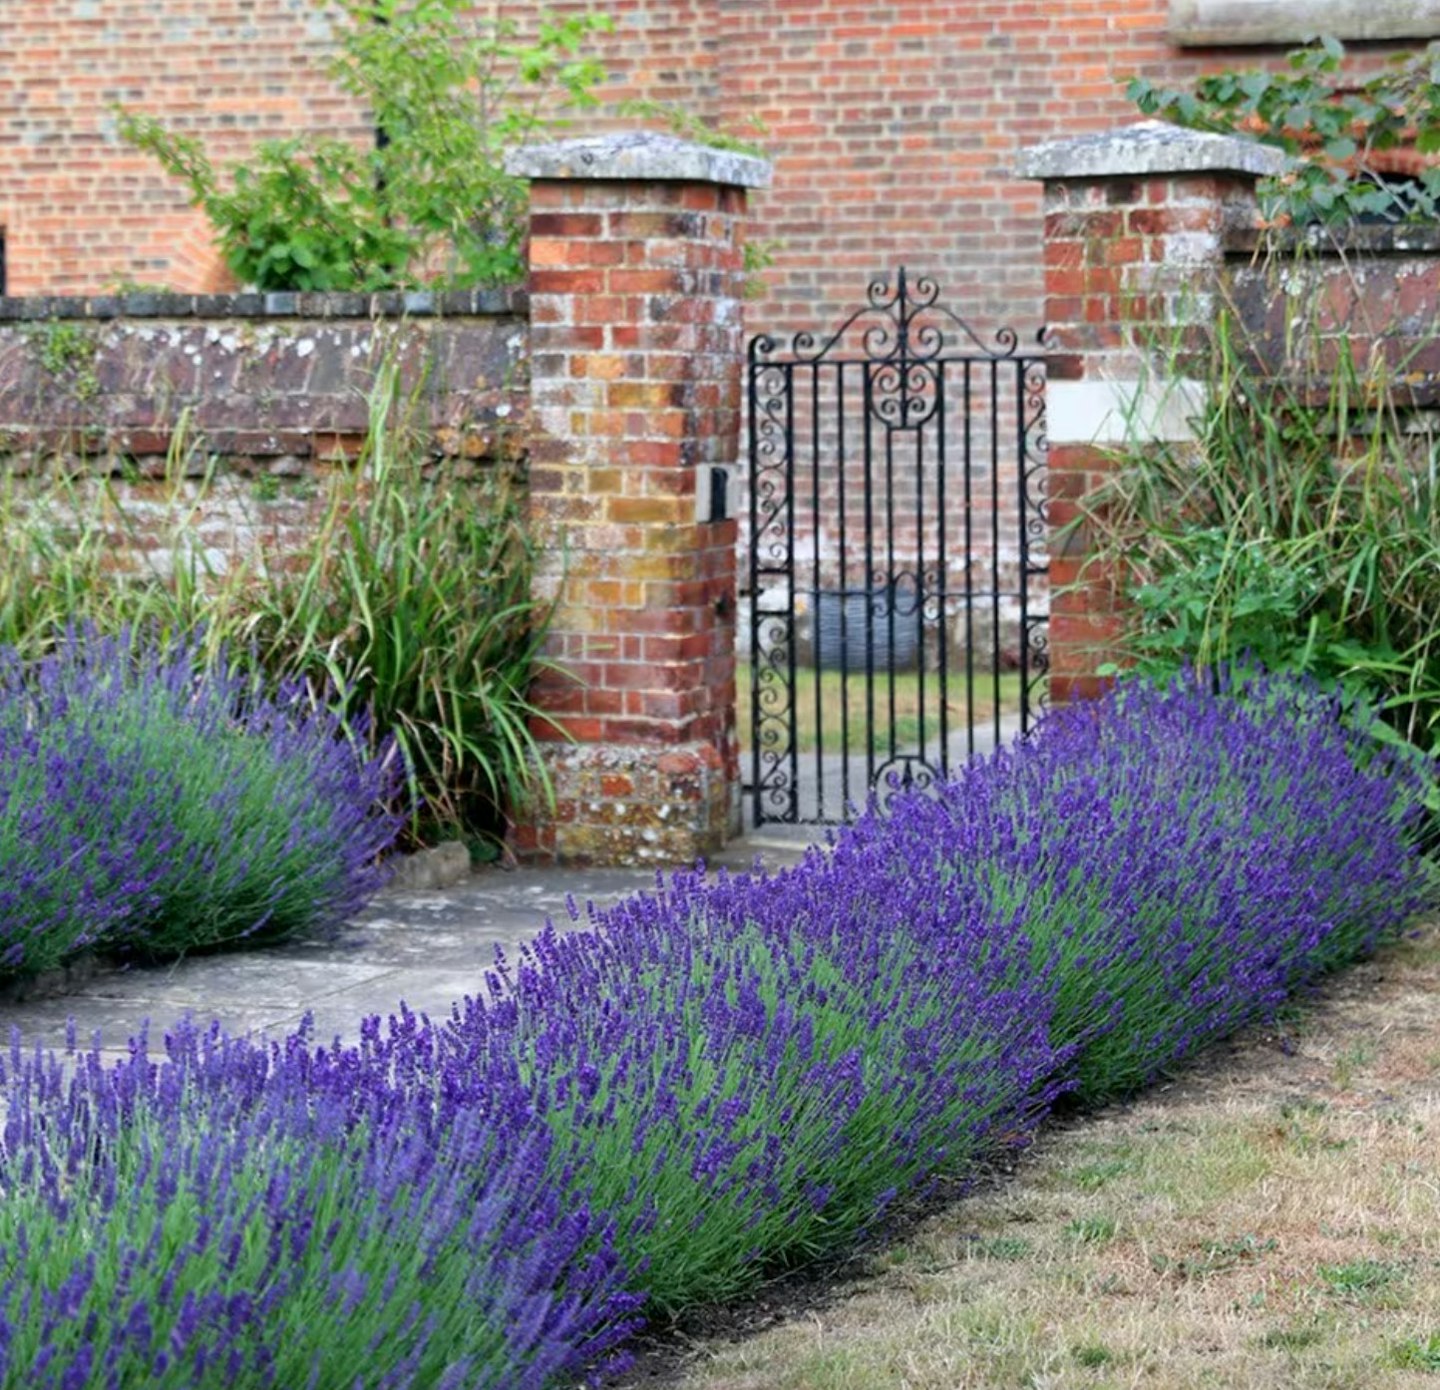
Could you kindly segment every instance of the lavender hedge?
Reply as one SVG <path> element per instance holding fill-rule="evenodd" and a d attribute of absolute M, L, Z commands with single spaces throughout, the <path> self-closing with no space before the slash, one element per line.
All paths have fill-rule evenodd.
<path fill-rule="evenodd" d="M 545 933 L 442 1021 L 370 1019 L 355 1045 L 318 1047 L 304 1034 L 267 1049 L 182 1029 L 157 1065 L 140 1056 L 107 1071 L 93 1054 L 69 1063 L 14 1053 L 6 1070 L 0 1184 L 0 1386 L 542 1386 L 612 1355 L 640 1309 L 661 1314 L 742 1289 L 758 1272 L 835 1247 L 894 1200 L 943 1174 L 963 1178 L 983 1154 L 1024 1139 L 1062 1088 L 1093 1098 L 1130 1087 L 1360 951 L 1435 899 L 1409 833 L 1420 775 L 1351 732 L 1332 703 L 1296 683 L 1248 679 L 1232 692 L 1130 689 L 1050 720 L 1030 743 L 969 769 L 933 801 L 904 801 L 887 821 L 869 816 L 795 869 L 771 878 L 682 876 L 591 918 L 588 930 Z"/>
<path fill-rule="evenodd" d="M 1134 1089 L 1200 1047 L 1271 1008 L 1303 982 L 1361 955 L 1436 899 L 1436 877 L 1417 849 L 1424 797 L 1436 780 L 1436 762 L 1412 759 L 1374 740 L 1367 712 L 1300 679 L 1238 670 L 1213 691 L 1187 676 L 1168 686 L 1123 683 L 1104 699 L 1061 711 L 1044 722 L 1031 741 L 968 767 L 933 800 L 910 798 L 885 821 L 868 815 L 843 836 L 828 866 L 814 869 L 835 887 L 864 876 L 872 894 L 942 892 L 955 908 L 1029 935 L 1031 967 L 1052 982 L 1051 1040 L 1078 1049 L 1074 1080 L 1082 1100 L 1093 1101 Z"/>
<path fill-rule="evenodd" d="M 538 1387 L 582 1363 L 592 1363 L 627 1330 L 636 1299 L 625 1293 L 608 1229 L 547 1172 L 544 1129 L 508 1126 L 479 1111 L 457 1114 L 413 1066 L 429 1045 L 405 1021 L 384 1046 L 345 1053 L 311 1047 L 304 1032 L 269 1050 L 182 1025 L 157 1062 L 137 1042 L 128 1060 L 106 1067 L 96 1052 L 26 1056 L 16 1043 L 0 1070 L 6 1090 L 0 1172 L 0 1386 L 44 1390 L 347 1387 Z"/>
<path fill-rule="evenodd" d="M 158 956 L 323 928 L 347 917 L 382 881 L 377 857 L 396 834 L 397 822 L 378 808 L 397 783 L 384 761 L 357 757 L 328 711 L 314 709 L 297 688 L 270 694 L 220 668 L 200 669 L 196 647 L 161 647 L 129 634 L 114 638 L 73 631 L 52 655 L 37 663 L 22 663 L 13 652 L 0 652 L 0 971 L 30 972 L 54 965 L 88 944 Z"/>

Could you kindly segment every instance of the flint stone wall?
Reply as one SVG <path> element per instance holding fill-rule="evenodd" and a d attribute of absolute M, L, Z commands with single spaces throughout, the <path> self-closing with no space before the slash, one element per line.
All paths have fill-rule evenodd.
<path fill-rule="evenodd" d="M 335 469 L 348 467 L 363 448 L 379 366 L 394 361 L 404 426 L 429 435 L 432 453 L 470 460 L 477 472 L 501 461 L 519 466 L 529 444 L 529 360 L 527 304 L 523 293 L 505 292 L 426 294 L 141 294 L 113 297 L 0 299 L 0 471 L 23 481 L 14 502 L 26 505 L 23 478 L 61 473 L 87 515 L 109 514 L 108 561 L 117 573 L 169 573 L 197 558 L 210 574 L 225 574 L 265 543 L 263 554 L 285 556 L 305 550 L 326 500 L 325 481 Z M 97 509 L 95 493 L 110 489 L 115 507 Z"/>

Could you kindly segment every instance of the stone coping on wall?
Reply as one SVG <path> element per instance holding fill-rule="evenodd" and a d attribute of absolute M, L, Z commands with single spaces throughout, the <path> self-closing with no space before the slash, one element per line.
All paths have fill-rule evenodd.
<path fill-rule="evenodd" d="M 411 424 L 435 429 L 435 450 L 481 462 L 521 456 L 528 440 L 529 303 L 512 292 L 438 296 L 278 295 L 108 297 L 0 300 L 11 313 L 0 316 L 0 464 L 21 470 L 49 457 L 141 460 L 169 457 L 182 424 L 191 465 L 218 458 L 226 469 L 303 473 L 309 462 L 357 455 L 370 428 L 372 399 L 382 361 L 396 365 L 398 397 Z"/>
<path fill-rule="evenodd" d="M 1292 253 L 1302 249 L 1314 252 L 1318 257 L 1352 255 L 1440 255 L 1440 223 L 1366 224 L 1273 228 L 1226 226 L 1223 238 L 1225 251 L 1233 256 L 1272 252 Z"/>
<path fill-rule="evenodd" d="M 1264 177 L 1281 174 L 1294 162 L 1281 150 L 1252 139 L 1189 129 L 1159 120 L 1144 120 L 1123 127 L 1040 143 L 1020 151 L 1015 168 L 1017 178 L 1054 181 L 1139 177 L 1191 173 L 1236 173 Z"/>
<path fill-rule="evenodd" d="M 194 294 L 171 292 L 136 292 L 82 296 L 0 296 L 0 322 L 48 321 L 54 319 L 102 321 L 118 319 L 302 319 L 306 320 L 517 316 L 528 313 L 528 296 L 521 287 L 447 291 L 391 291 L 367 293 L 325 291 Z"/>
<path fill-rule="evenodd" d="M 505 158 L 507 172 L 534 180 L 581 180 L 641 182 L 695 182 L 747 188 L 766 187 L 771 183 L 772 168 L 768 160 L 739 151 L 714 147 L 648 130 L 582 137 L 518 149 Z"/>

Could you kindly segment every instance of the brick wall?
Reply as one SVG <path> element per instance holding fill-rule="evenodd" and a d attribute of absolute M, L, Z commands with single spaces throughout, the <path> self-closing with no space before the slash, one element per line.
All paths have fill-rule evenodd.
<path fill-rule="evenodd" d="M 1374 358 L 1379 357 L 1398 401 L 1427 411 L 1440 409 L 1440 257 L 1440 226 L 1357 226 L 1335 235 L 1264 234 L 1240 227 L 1226 232 L 1227 296 L 1263 368 L 1321 393 L 1328 388 L 1328 376 L 1342 355 L 1351 358 L 1362 377 Z M 1432 419 L 1425 429 L 1433 434 L 1438 424 Z"/>
<path fill-rule="evenodd" d="M 769 129 L 759 140 L 776 165 L 773 186 L 752 199 L 750 236 L 779 242 L 767 295 L 748 311 L 751 325 L 796 330 L 828 323 L 861 299 L 870 273 L 902 263 L 934 274 L 951 303 L 966 310 L 985 333 L 1007 324 L 1024 333 L 1042 323 L 1040 190 L 1012 172 L 1020 149 L 1055 135 L 1101 130 L 1137 116 L 1122 90 L 1131 75 L 1184 84 L 1205 71 L 1279 61 L 1284 48 L 1180 48 L 1168 41 L 1168 0 L 900 0 L 860 5 L 851 0 L 765 0 L 741 5 L 720 0 L 623 0 L 607 7 L 618 27 L 603 47 L 619 92 L 676 101 L 736 131 L 753 114 Z M 564 0 L 559 10 L 583 9 L 582 0 Z M 1361 45 L 1377 59 L 1385 46 Z"/>
<path fill-rule="evenodd" d="M 1053 134 L 1105 129 L 1135 116 L 1121 89 L 1131 74 L 1184 83 L 1205 70 L 1278 59 L 1278 48 L 1182 49 L 1169 42 L 1167 0 L 897 0 L 861 6 L 850 0 L 612 0 L 615 33 L 594 41 L 613 76 L 609 95 L 658 98 L 739 132 L 752 114 L 769 128 L 760 141 L 775 161 L 774 187 L 752 195 L 749 236 L 777 244 L 764 294 L 745 308 L 749 330 L 824 330 L 862 300 L 870 277 L 902 263 L 935 276 L 947 302 L 989 342 L 1000 326 L 1014 327 L 1027 345 L 1045 317 L 1039 186 L 1013 176 L 1018 151 Z M 203 221 L 147 159 L 116 145 L 107 104 L 121 100 L 203 138 L 221 158 L 241 155 L 258 138 L 318 128 L 373 139 L 367 121 L 323 76 L 328 20 L 309 0 L 10 0 L 0 8 L 0 50 L 16 56 L 0 73 L 0 227 L 5 228 L 11 292 L 94 290 L 119 277 L 202 290 L 227 284 L 224 269 L 206 245 Z M 980 588 L 1014 593 L 1018 561 L 1015 463 L 1007 446 L 994 479 L 998 544 L 986 514 L 973 529 Z M 811 555 L 815 534 L 802 512 L 795 537 L 801 556 Z M 558 0 L 560 12 L 588 10 L 593 0 Z M 536 7 L 513 0 L 504 11 L 521 20 Z M 607 125 L 604 112 L 584 116 L 586 129 Z M 835 548 L 822 522 L 820 546 Z"/>
<path fill-rule="evenodd" d="M 325 10 L 306 0 L 6 0 L 0 7 L 0 227 L 6 242 L 7 288 L 10 294 L 96 292 L 119 280 L 198 292 L 233 288 L 211 245 L 204 217 L 188 206 L 183 190 L 149 159 L 117 142 L 112 107 L 119 103 L 158 117 L 178 131 L 199 136 L 220 159 L 240 158 L 262 137 L 284 138 L 308 129 L 353 133 L 358 141 L 370 137 L 364 114 L 320 72 L 331 28 Z"/>
<path fill-rule="evenodd" d="M 791 330 L 828 322 L 861 296 L 869 273 L 900 261 L 935 274 L 951 301 L 983 326 L 1038 327 L 1042 314 L 1040 193 L 1011 173 L 1019 149 L 1057 134 L 1107 128 L 1134 115 L 1120 87 L 1133 72 L 1181 82 L 1204 70 L 1275 58 L 1276 49 L 1178 49 L 1167 41 L 1167 0 L 897 0 L 861 6 L 850 0 L 613 0 L 616 33 L 597 44 L 615 75 L 615 93 L 659 97 L 735 127 L 753 113 L 770 127 L 762 142 L 776 161 L 774 187 L 752 201 L 752 236 L 781 242 L 767 297 L 749 311 L 750 323 Z M 297 0 L 5 0 L 0 21 L 0 225 L 6 232 L 11 293 L 92 291 L 119 277 L 199 291 L 224 286 L 224 271 L 205 247 L 203 222 L 149 160 L 117 145 L 107 107 L 119 100 L 204 138 L 220 156 L 241 155 L 257 138 L 319 128 L 372 138 L 366 120 L 322 75 L 328 25 L 323 8 Z M 559 11 L 589 9 L 589 0 L 560 0 Z M 521 18 L 535 7 L 512 0 L 504 9 Z"/>
<path fill-rule="evenodd" d="M 1213 312 L 1215 284 L 1222 261 L 1221 234 L 1226 202 L 1254 186 L 1229 174 L 1164 173 L 1142 178 L 1047 184 L 1045 258 L 1050 347 L 1048 393 L 1050 523 L 1067 536 L 1051 559 L 1050 694 L 1057 703 L 1096 693 L 1095 667 L 1110 656 L 1109 644 L 1120 632 L 1119 598 L 1110 576 L 1085 563 L 1089 540 L 1082 531 L 1063 532 L 1076 520 L 1078 505 L 1104 482 L 1115 466 L 1115 447 L 1141 433 L 1157 439 L 1184 437 L 1187 396 L 1167 397 L 1161 354 L 1193 328 L 1203 334 Z"/>
<path fill-rule="evenodd" d="M 769 179 L 765 162 L 643 132 L 527 149 L 516 167 L 532 178 L 528 292 L 360 295 L 131 296 L 0 298 L 0 471 L 23 475 L 59 459 L 85 496 L 111 475 L 120 482 L 137 534 L 115 533 L 116 569 L 144 561 L 163 572 L 164 509 L 178 504 L 216 571 L 261 527 L 272 544 L 303 535 L 309 517 L 304 494 L 259 495 L 254 483 L 307 478 L 356 451 L 372 421 L 365 398 L 383 360 L 399 365 L 401 390 L 441 448 L 489 459 L 512 450 L 528 462 L 527 501 L 542 549 L 533 592 L 553 601 L 545 653 L 552 661 L 530 692 L 555 806 L 529 806 L 515 836 L 520 852 L 575 861 L 685 863 L 719 848 L 738 827 L 739 792 L 735 718 L 736 521 L 710 509 L 710 472 L 734 469 L 740 420 L 742 229 L 746 190 Z M 208 460 L 218 459 L 219 485 L 208 479 Z"/>

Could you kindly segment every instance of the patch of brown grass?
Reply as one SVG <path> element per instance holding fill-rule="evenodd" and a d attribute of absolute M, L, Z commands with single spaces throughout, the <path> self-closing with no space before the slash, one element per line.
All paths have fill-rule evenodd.
<path fill-rule="evenodd" d="M 1181 1080 L 1043 1137 L 1014 1177 L 928 1218 L 899 1244 L 866 1257 L 863 1277 L 837 1298 L 796 1311 L 757 1336 L 696 1342 L 642 1382 L 692 1390 L 997 1390 L 1099 1387 L 1243 1387 L 1247 1390 L 1367 1390 L 1440 1385 L 1440 930 L 1432 929 L 1331 981 L 1319 1000 L 1202 1058 Z"/>

